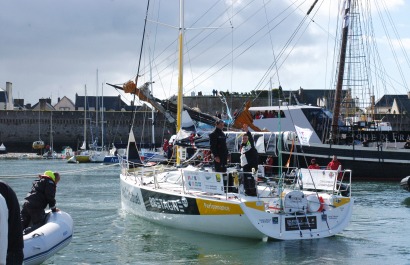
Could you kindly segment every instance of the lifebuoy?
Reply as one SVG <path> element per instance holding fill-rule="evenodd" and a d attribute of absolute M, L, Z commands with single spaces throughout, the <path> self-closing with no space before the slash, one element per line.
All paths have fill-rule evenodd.
<path fill-rule="evenodd" d="M 308 206 L 308 211 L 311 212 L 321 212 L 323 211 L 325 206 L 325 202 L 323 198 L 320 195 L 318 198 L 318 196 L 314 194 L 310 194 L 312 195 L 307 196 Z"/>

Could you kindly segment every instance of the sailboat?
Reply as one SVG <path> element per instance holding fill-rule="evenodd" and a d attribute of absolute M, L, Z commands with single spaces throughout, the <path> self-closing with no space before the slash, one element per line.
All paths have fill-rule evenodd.
<path fill-rule="evenodd" d="M 40 126 L 41 118 L 40 120 L 41 115 L 41 111 L 39 108 L 38 128 L 38 136 L 39 140 L 33 142 L 32 147 L 32 148 L 37 150 L 42 149 L 45 147 L 44 141 L 42 139 L 41 141 L 40 132 L 41 124 Z"/>
<path fill-rule="evenodd" d="M 84 109 L 84 121 L 83 119 L 84 125 L 84 130 L 83 135 L 84 139 L 82 144 L 80 148 L 80 150 L 76 151 L 75 155 L 72 156 L 68 158 L 67 162 L 70 163 L 86 163 L 90 162 L 90 155 L 88 150 L 87 149 L 87 90 L 85 85 Z"/>
<path fill-rule="evenodd" d="M 104 143 L 104 106 L 103 87 L 102 85 L 101 102 L 101 121 L 98 120 L 98 111 L 99 113 L 98 106 L 98 68 L 97 70 L 97 87 L 96 108 L 96 123 L 97 125 L 100 121 L 101 127 L 101 147 L 100 145 L 99 147 L 97 142 L 93 143 L 92 147 L 90 151 L 90 162 L 107 163 L 109 160 L 105 158 L 110 155 L 109 151 L 105 148 Z"/>
<path fill-rule="evenodd" d="M 54 150 L 54 146 L 53 141 L 54 143 L 53 136 L 53 122 L 52 124 L 53 118 L 53 114 L 54 113 L 50 112 L 50 145 L 48 146 L 48 150 L 43 154 L 43 158 L 46 159 L 54 159 L 58 157 L 57 153 Z"/>
<path fill-rule="evenodd" d="M 5 143 L 1 143 L 0 148 L 0 154 L 6 154 L 7 153 L 7 149 L 5 145 L 3 144 Z"/>
<path fill-rule="evenodd" d="M 183 166 L 180 154 L 184 153 L 183 147 L 177 146 L 176 168 L 169 170 L 163 167 L 142 168 L 141 170 L 131 170 L 126 160 L 121 162 L 120 184 L 122 208 L 156 224 L 201 232 L 242 238 L 288 240 L 313 239 L 332 236 L 342 232 L 348 225 L 352 214 L 353 200 L 350 195 L 351 175 L 351 170 L 313 170 L 296 168 L 288 174 L 292 176 L 283 181 L 283 175 L 279 175 L 279 181 L 270 181 L 257 186 L 257 196 L 248 196 L 241 187 L 238 180 L 244 174 L 236 166 L 228 167 L 227 173 L 215 172 L 211 166 Z M 184 1 L 180 0 L 179 51 L 179 65 L 177 125 L 178 133 L 181 127 L 182 119 L 183 65 L 184 22 L 183 18 L 184 8 Z M 258 169 L 252 173 L 254 178 L 258 177 Z"/>

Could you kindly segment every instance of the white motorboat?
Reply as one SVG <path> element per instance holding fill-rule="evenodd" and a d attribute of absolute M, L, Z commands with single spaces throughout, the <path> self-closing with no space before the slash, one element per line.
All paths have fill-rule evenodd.
<path fill-rule="evenodd" d="M 70 215 L 63 211 L 59 211 L 54 213 L 50 211 L 47 215 L 47 219 L 44 225 L 24 236 L 24 265 L 31 265 L 40 264 L 42 263 L 51 257 L 56 253 L 65 247 L 71 242 L 73 234 L 73 221 Z"/>

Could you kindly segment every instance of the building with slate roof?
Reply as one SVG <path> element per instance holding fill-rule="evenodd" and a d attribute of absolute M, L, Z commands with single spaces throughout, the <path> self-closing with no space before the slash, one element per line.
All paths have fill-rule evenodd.
<path fill-rule="evenodd" d="M 385 95 L 375 103 L 375 113 L 378 114 L 402 114 L 409 113 L 410 109 L 409 107 L 410 101 L 410 92 L 406 95 Z"/>
<path fill-rule="evenodd" d="M 106 96 L 102 97 L 90 96 L 80 96 L 76 93 L 75 104 L 75 110 L 84 110 L 84 104 L 86 104 L 87 111 L 88 110 L 95 111 L 96 109 L 101 110 L 101 106 L 103 106 L 104 110 L 107 111 L 131 111 L 136 107 L 131 104 L 131 106 L 128 105 L 122 100 L 120 95 L 116 96 Z M 103 101 L 101 101 L 101 98 L 103 98 Z"/>

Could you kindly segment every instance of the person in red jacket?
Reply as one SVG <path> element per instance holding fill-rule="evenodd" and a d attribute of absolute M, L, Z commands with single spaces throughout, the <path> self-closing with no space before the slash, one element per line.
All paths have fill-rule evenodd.
<path fill-rule="evenodd" d="M 320 169 L 320 166 L 316 163 L 316 159 L 314 158 L 312 158 L 311 161 L 310 166 L 309 164 L 308 169 Z"/>
<path fill-rule="evenodd" d="M 341 164 L 339 160 L 338 160 L 336 155 L 333 155 L 333 157 L 332 162 L 331 160 L 327 166 L 327 169 L 330 170 L 338 170 L 339 166 L 341 166 Z"/>
<path fill-rule="evenodd" d="M 34 181 L 31 191 L 27 195 L 21 211 L 21 220 L 23 228 L 25 234 L 27 234 L 43 225 L 46 215 L 44 210 L 48 204 L 53 213 L 60 210 L 56 207 L 55 193 L 56 195 L 56 185 L 60 180 L 60 176 L 58 172 L 46 171 L 41 175 L 39 175 L 39 178 Z M 28 226 L 32 223 L 31 227 Z"/>

